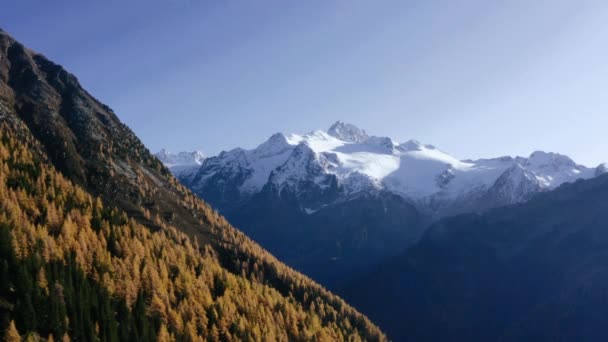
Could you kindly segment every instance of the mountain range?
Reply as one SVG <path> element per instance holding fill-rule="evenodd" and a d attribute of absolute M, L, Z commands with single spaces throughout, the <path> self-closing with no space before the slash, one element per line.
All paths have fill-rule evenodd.
<path fill-rule="evenodd" d="M 256 148 L 249 150 L 238 148 L 205 159 L 199 168 L 170 165 L 181 182 L 220 211 L 231 221 L 283 260 L 331 288 L 335 288 L 344 280 L 384 259 L 400 252 L 417 240 L 428 224 L 443 217 L 463 213 L 484 211 L 491 208 L 527 201 L 537 194 L 555 189 L 563 183 L 595 177 L 608 171 L 605 164 L 594 167 L 586 167 L 561 154 L 537 151 L 526 157 L 501 157 L 489 159 L 460 160 L 434 146 L 411 140 L 399 143 L 389 138 L 370 135 L 356 126 L 339 121 L 326 130 L 319 130 L 304 135 L 276 133 Z"/>
<path fill-rule="evenodd" d="M 75 76 L 0 30 L 0 331 L 6 341 L 388 341 L 602 341 L 607 339 L 608 311 L 608 166 L 583 167 L 562 154 L 537 151 L 526 157 L 460 160 L 435 147 L 412 140 L 400 143 L 386 137 L 373 136 L 351 124 L 337 122 L 328 129 L 304 134 L 276 134 L 253 150 L 235 149 L 209 158 L 198 152 L 152 154 L 111 109 L 83 89 Z M 314 280 L 342 294 L 355 308 Z"/>
<path fill-rule="evenodd" d="M 170 169 L 173 174 L 178 176 L 184 173 L 195 171 L 201 166 L 205 158 L 204 153 L 198 150 L 187 152 L 172 153 L 164 149 L 160 149 L 162 150 L 158 152 L 155 155 L 166 167 Z"/>
<path fill-rule="evenodd" d="M 344 287 L 341 292 L 347 299 L 377 322 L 396 341 L 602 341 L 607 339 L 608 269 L 608 175 L 602 175 L 595 178 L 562 185 L 553 191 L 538 194 L 527 202 L 493 209 L 481 214 L 474 213 L 445 218 L 432 225 L 415 245 Z"/>

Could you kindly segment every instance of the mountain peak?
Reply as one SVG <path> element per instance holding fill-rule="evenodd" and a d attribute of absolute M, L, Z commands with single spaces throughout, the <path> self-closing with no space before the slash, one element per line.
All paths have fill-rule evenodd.
<path fill-rule="evenodd" d="M 362 142 L 368 139 L 369 137 L 365 131 L 352 124 L 341 122 L 343 121 L 337 121 L 328 129 L 327 134 L 328 134 L 341 140 L 351 142 Z"/>
<path fill-rule="evenodd" d="M 168 167 L 176 166 L 195 165 L 201 165 L 203 160 L 205 159 L 205 155 L 202 151 L 196 150 L 189 152 L 184 151 L 177 153 L 173 153 L 168 151 L 163 147 L 159 152 L 155 154 L 158 159 L 164 164 Z"/>
<path fill-rule="evenodd" d="M 608 164 L 606 163 L 602 163 L 596 168 L 595 175 L 596 177 L 602 175 L 606 173 L 608 173 Z"/>
<path fill-rule="evenodd" d="M 287 138 L 284 134 L 280 133 L 275 133 L 266 141 L 258 146 L 255 150 L 258 153 L 266 154 L 270 154 L 279 153 L 289 147 L 290 145 Z"/>
<path fill-rule="evenodd" d="M 275 133 L 269 138 L 267 142 L 272 143 L 276 143 L 283 144 L 287 143 L 287 139 L 283 133 Z"/>
<path fill-rule="evenodd" d="M 550 152 L 539 151 L 535 151 L 528 157 L 528 164 L 532 165 L 541 166 L 561 166 L 559 165 L 568 166 L 575 166 L 576 164 L 572 159 L 567 156 L 561 154 Z"/>
<path fill-rule="evenodd" d="M 414 139 L 411 139 L 407 141 L 400 144 L 400 145 L 408 151 L 415 150 L 421 150 L 421 149 L 423 145 L 419 141 Z"/>

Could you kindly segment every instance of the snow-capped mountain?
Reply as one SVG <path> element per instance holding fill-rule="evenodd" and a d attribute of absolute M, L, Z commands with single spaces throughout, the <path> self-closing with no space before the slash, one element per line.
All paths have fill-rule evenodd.
<path fill-rule="evenodd" d="M 157 158 L 177 176 L 189 172 L 193 172 L 197 170 L 202 164 L 205 158 L 205 156 L 202 152 L 197 150 L 190 152 L 185 152 L 173 153 L 168 151 L 162 148 L 158 153 L 155 154 Z"/>
<path fill-rule="evenodd" d="M 527 157 L 503 157 L 491 159 L 460 160 L 431 145 L 426 145 L 414 140 L 398 143 L 387 137 L 370 136 L 364 131 L 351 124 L 337 122 L 326 131 L 316 131 L 302 135 L 278 133 L 253 150 L 236 149 L 207 159 L 197 173 L 192 175 L 186 182 L 195 190 L 205 189 L 210 181 L 216 186 L 226 186 L 243 198 L 247 198 L 260 191 L 266 186 L 270 186 L 279 193 L 286 189 L 297 194 L 310 188 L 327 189 L 335 181 L 342 198 L 362 192 L 385 190 L 410 200 L 418 206 L 436 213 L 451 213 L 450 206 L 462 207 L 462 200 L 477 205 L 476 201 L 493 193 L 500 198 L 493 199 L 494 205 L 510 204 L 525 201 L 534 193 L 555 188 L 563 183 L 593 177 L 606 171 L 605 164 L 595 169 L 579 165 L 566 156 L 538 151 Z M 325 206 L 332 203 L 316 203 Z"/>
<path fill-rule="evenodd" d="M 331 288 L 337 288 L 342 281 L 386 258 L 395 255 L 417 240 L 431 221 L 447 215 L 481 211 L 494 207 L 527 201 L 539 192 L 553 189 L 565 182 L 572 182 L 580 178 L 591 178 L 607 171 L 606 165 L 594 168 L 579 165 L 566 156 L 538 151 L 527 157 L 502 157 L 490 159 L 461 160 L 431 145 L 426 145 L 414 140 L 399 143 L 389 138 L 370 135 L 353 125 L 337 122 L 327 130 L 320 130 L 305 134 L 275 134 L 256 148 L 249 150 L 239 148 L 205 159 L 197 171 L 177 174 L 182 183 L 219 210 L 233 223 L 284 261 Z"/>

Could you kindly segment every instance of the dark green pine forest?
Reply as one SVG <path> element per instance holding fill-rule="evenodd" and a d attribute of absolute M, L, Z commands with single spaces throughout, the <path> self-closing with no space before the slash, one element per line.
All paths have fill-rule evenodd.
<path fill-rule="evenodd" d="M 80 87 L 77 79 L 59 66 L 20 44 L 0 30 L 0 331 L 7 341 L 153 341 L 384 341 L 387 337 L 364 316 L 339 298 L 305 276 L 287 267 L 228 223 L 224 218 L 182 186 L 108 107 L 102 104 Z"/>

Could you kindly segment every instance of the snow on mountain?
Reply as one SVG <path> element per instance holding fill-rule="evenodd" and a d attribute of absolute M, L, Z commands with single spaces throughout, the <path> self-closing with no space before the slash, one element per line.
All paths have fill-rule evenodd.
<path fill-rule="evenodd" d="M 532 171 L 527 169 L 518 162 L 500 175 L 484 196 L 484 203 L 489 207 L 497 204 L 506 203 L 519 203 L 529 200 L 532 195 L 543 190 L 543 184 L 537 175 Z"/>
<path fill-rule="evenodd" d="M 200 151 L 185 152 L 173 153 L 166 150 L 162 148 L 157 154 L 156 152 L 156 157 L 168 167 L 179 165 L 202 165 L 202 162 L 205 158 L 204 154 Z"/>
<path fill-rule="evenodd" d="M 505 204 L 520 202 L 529 198 L 532 193 L 552 189 L 565 182 L 571 182 L 581 178 L 591 178 L 606 171 L 606 165 L 595 168 L 590 168 L 577 164 L 569 158 L 560 154 L 538 151 L 525 158 L 500 157 L 492 159 L 460 160 L 430 145 L 426 145 L 414 140 L 398 143 L 387 137 L 370 136 L 364 131 L 351 124 L 337 122 L 326 131 L 319 130 L 303 135 L 286 135 L 278 133 L 253 150 L 236 149 L 205 160 L 197 175 L 190 178 L 193 188 L 203 188 L 205 182 L 211 179 L 236 182 L 235 186 L 245 195 L 251 195 L 260 191 L 267 183 L 278 189 L 288 188 L 297 191 L 305 187 L 327 188 L 334 178 L 345 195 L 380 189 L 389 191 L 418 203 L 440 203 L 444 206 L 448 203 L 469 198 L 481 198 L 489 192 L 500 198 Z"/>
<path fill-rule="evenodd" d="M 354 125 L 345 123 L 338 121 L 328 129 L 327 133 L 332 136 L 344 141 L 357 143 L 358 142 L 362 142 L 368 139 L 368 136 L 365 131 L 360 129 Z"/>
<path fill-rule="evenodd" d="M 597 167 L 595 171 L 595 175 L 596 177 L 606 173 L 608 173 L 608 164 L 604 163 L 602 163 Z"/>
<path fill-rule="evenodd" d="M 573 160 L 566 156 L 555 153 L 548 153 L 541 151 L 535 151 L 530 156 L 526 162 L 525 167 L 533 172 L 543 188 L 553 189 L 565 182 L 570 182 L 580 178 L 587 179 L 595 176 L 596 169 L 582 167 L 576 164 Z"/>
<path fill-rule="evenodd" d="M 185 173 L 186 172 L 193 172 L 197 170 L 202 164 L 205 156 L 202 152 L 197 150 L 190 152 L 185 152 L 173 153 L 168 151 L 162 148 L 158 153 L 155 154 L 158 159 L 176 175 Z"/>

